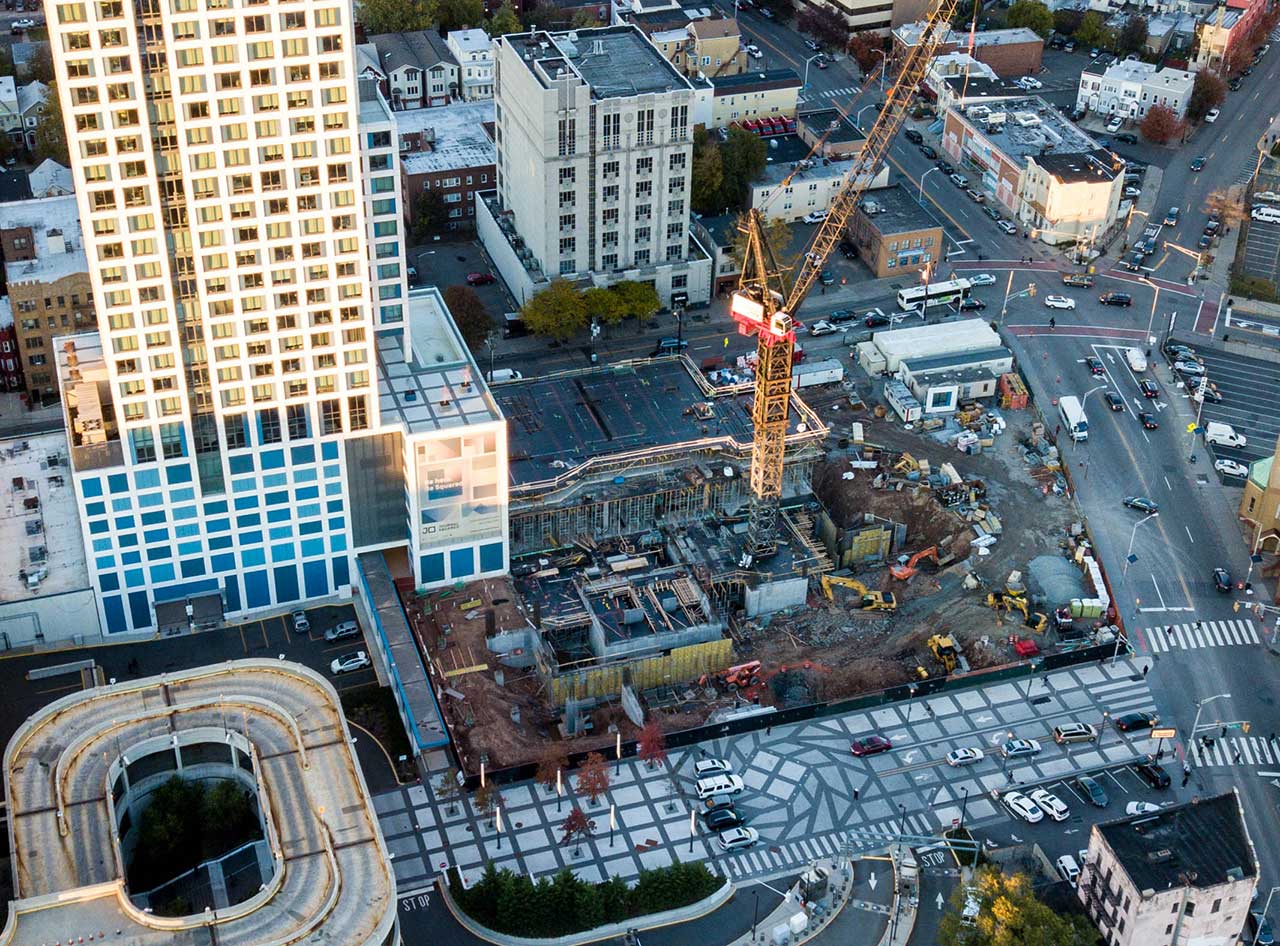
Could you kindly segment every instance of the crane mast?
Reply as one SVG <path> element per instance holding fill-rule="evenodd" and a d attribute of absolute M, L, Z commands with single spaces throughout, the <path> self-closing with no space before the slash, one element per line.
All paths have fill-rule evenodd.
<path fill-rule="evenodd" d="M 742 274 L 729 311 L 741 334 L 757 336 L 757 361 L 752 414 L 754 431 L 750 481 L 748 549 L 754 559 L 766 558 L 776 553 L 778 506 L 781 498 L 795 341 L 793 313 L 797 311 L 848 224 L 861 198 L 904 120 L 908 103 L 950 26 L 959 0 L 933 0 L 918 44 L 911 48 L 851 171 L 801 261 L 796 278 L 788 292 L 782 281 L 782 274 L 767 239 L 759 207 L 748 211 Z M 790 175 L 778 188 L 790 185 Z"/>

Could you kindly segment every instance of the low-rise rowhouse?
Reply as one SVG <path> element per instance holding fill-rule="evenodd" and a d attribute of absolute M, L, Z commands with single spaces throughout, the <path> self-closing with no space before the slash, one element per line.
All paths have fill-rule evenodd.
<path fill-rule="evenodd" d="M 3 254 L 8 292 L 14 320 L 14 330 L 28 397 L 35 403 L 58 400 L 58 386 L 55 364 L 55 338 L 96 328 L 96 320 L 87 258 L 82 241 L 78 211 L 74 195 L 0 204 L 0 250 Z"/>
<path fill-rule="evenodd" d="M 1280 440 L 1273 455 L 1253 462 L 1250 467 L 1239 509 L 1239 517 L 1251 526 L 1250 548 L 1274 554 L 1280 554 L 1280 461 Z"/>
<path fill-rule="evenodd" d="M 713 295 L 722 295 L 733 291 L 737 287 L 742 268 L 732 251 L 736 235 L 738 215 L 730 214 L 702 217 L 695 214 L 691 219 L 690 232 L 700 241 L 710 254 L 712 262 Z"/>
<path fill-rule="evenodd" d="M 384 96 L 394 111 L 444 105 L 460 92 L 459 66 L 445 41 L 434 29 L 402 33 L 380 34 L 369 38 L 369 42 L 359 48 L 358 64 L 361 76 L 379 79 Z"/>
<path fill-rule="evenodd" d="M 850 237 L 860 257 L 877 278 L 881 278 L 920 271 L 941 259 L 944 251 L 943 227 L 931 211 L 918 201 L 915 194 L 896 184 L 890 187 L 868 192 L 855 212 L 849 228 Z"/>
<path fill-rule="evenodd" d="M 447 48 L 458 65 L 461 97 L 467 102 L 493 98 L 494 82 L 494 57 L 490 38 L 481 28 L 450 31 L 446 39 Z"/>
<path fill-rule="evenodd" d="M 1136 121 L 1142 119 L 1153 105 L 1161 105 L 1171 110 L 1180 118 L 1184 118 L 1194 82 L 1194 74 L 1183 70 L 1157 67 L 1153 64 L 1135 60 L 1118 61 L 1111 57 L 1098 57 L 1080 74 L 1076 110 L 1125 118 Z"/>
<path fill-rule="evenodd" d="M 710 128 L 724 128 L 762 119 L 794 119 L 797 113 L 798 97 L 802 84 L 801 79 L 793 69 L 784 68 L 775 70 L 716 76 L 710 79 L 712 90 L 712 107 Z"/>
<path fill-rule="evenodd" d="M 760 210 L 765 217 L 790 223 L 799 220 L 812 213 L 828 210 L 835 196 L 843 186 L 854 166 L 853 160 L 835 160 L 816 156 L 809 158 L 810 146 L 795 135 L 786 135 L 770 139 L 767 163 L 761 175 L 751 183 L 750 206 Z"/>
<path fill-rule="evenodd" d="M 1245 47 L 1247 39 L 1266 14 L 1268 7 L 1267 0 L 1230 0 L 1218 5 L 1203 16 L 1196 29 L 1195 55 L 1191 65 L 1196 70 L 1207 68 L 1230 72 L 1245 66 L 1251 51 Z"/>
<path fill-rule="evenodd" d="M 1034 31 L 1024 27 L 982 31 L 971 34 L 949 30 L 935 53 L 941 55 L 959 50 L 968 52 L 977 60 L 989 66 L 999 77 L 1009 77 L 1038 74 L 1042 65 L 1044 42 Z M 901 63 L 908 51 L 920 42 L 924 28 L 923 20 L 902 25 L 893 30 L 893 58 Z"/>
<path fill-rule="evenodd" d="M 1236 790 L 1092 826 L 1077 892 L 1108 946 L 1147 946 L 1170 943 L 1224 946 L 1239 941 L 1258 881 L 1258 860 L 1246 826 Z"/>
<path fill-rule="evenodd" d="M 448 229 L 472 228 L 475 223 L 475 193 L 494 187 L 496 155 L 493 136 L 495 106 L 492 99 L 470 102 L 456 102 L 445 107 L 396 112 L 394 116 L 399 145 L 406 213 L 410 215 L 424 191 L 440 192 L 447 209 Z"/>
<path fill-rule="evenodd" d="M 1033 237 L 1052 244 L 1095 242 L 1116 223 L 1124 179 L 1112 155 L 1040 97 L 1026 97 L 945 111 L 942 148 L 964 173 L 979 175 L 978 188 L 995 196 L 996 201 L 1026 228 L 1035 231 Z"/>
<path fill-rule="evenodd" d="M 651 41 L 674 66 L 690 78 L 701 76 L 710 79 L 737 75 L 746 71 L 750 64 L 737 22 L 733 19 L 719 17 L 699 19 L 671 30 L 654 31 L 648 34 Z"/>

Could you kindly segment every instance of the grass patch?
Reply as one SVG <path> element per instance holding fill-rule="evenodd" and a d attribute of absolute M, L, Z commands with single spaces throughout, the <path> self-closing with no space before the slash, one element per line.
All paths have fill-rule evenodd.
<path fill-rule="evenodd" d="M 1258 277 L 1241 273 L 1232 273 L 1229 284 L 1229 292 L 1233 295 L 1241 296 L 1265 302 L 1277 302 L 1277 288 L 1274 282 Z"/>
<path fill-rule="evenodd" d="M 341 694 L 341 703 L 346 719 L 371 733 L 386 750 L 402 780 L 414 778 L 413 753 L 393 695 L 388 687 L 367 687 Z"/>

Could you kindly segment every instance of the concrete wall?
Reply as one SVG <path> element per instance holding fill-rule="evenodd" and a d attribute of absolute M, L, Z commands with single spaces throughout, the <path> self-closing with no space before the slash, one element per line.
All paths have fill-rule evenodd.
<path fill-rule="evenodd" d="M 807 599 L 808 579 L 803 576 L 767 582 L 756 587 L 747 589 L 744 596 L 747 617 L 769 614 L 790 607 L 802 606 Z"/>
<path fill-rule="evenodd" d="M 518 305 L 523 305 L 535 292 L 534 282 L 496 222 L 481 194 L 477 192 L 475 217 L 478 237 L 492 259 L 499 273 Z"/>

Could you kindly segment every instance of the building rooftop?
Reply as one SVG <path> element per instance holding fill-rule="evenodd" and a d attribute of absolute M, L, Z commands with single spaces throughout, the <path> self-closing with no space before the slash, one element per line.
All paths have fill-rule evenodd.
<path fill-rule="evenodd" d="M 1043 43 L 1041 37 L 1032 30 L 1025 27 L 994 30 L 979 31 L 974 34 L 974 47 L 989 47 L 1025 43 Z M 965 38 L 962 33 L 960 40 L 963 44 Z"/>
<path fill-rule="evenodd" d="M 89 587 L 84 545 L 70 473 L 68 444 L 64 430 L 0 441 L 0 464 L 4 470 L 0 503 L 0 543 L 7 551 L 7 565 L 0 570 L 0 601 L 11 602 L 59 594 Z M 28 576 L 41 576 L 29 583 Z"/>
<path fill-rule="evenodd" d="M 1128 817 L 1096 825 L 1094 829 L 1104 838 L 1137 890 L 1159 892 L 1186 884 L 1199 888 L 1213 887 L 1237 879 L 1256 877 L 1258 868 L 1256 855 L 1245 825 L 1238 795 L 1233 791 L 1163 809 L 1160 813 Z"/>
<path fill-rule="evenodd" d="M 757 186 L 763 184 L 771 187 L 779 184 L 790 174 L 795 173 L 795 182 L 823 180 L 846 176 L 856 163 L 852 160 L 832 160 L 816 156 L 809 158 L 810 146 L 806 144 L 796 135 L 779 135 L 768 138 L 767 163 L 761 175 L 753 184 Z M 806 162 L 807 166 L 797 167 L 798 162 Z"/>
<path fill-rule="evenodd" d="M 33 231 L 36 259 L 6 262 L 6 275 L 9 283 L 52 282 L 73 274 L 90 272 L 83 245 L 77 203 L 73 194 L 53 197 L 0 203 L 0 230 L 28 227 Z"/>
<path fill-rule="evenodd" d="M 1116 60 L 1112 56 L 1109 63 L 1105 57 L 1100 56 L 1087 66 L 1085 71 L 1113 81 L 1140 84 L 1162 88 L 1173 94 L 1181 94 L 1189 91 L 1194 81 L 1194 74 L 1183 70 L 1168 68 L 1160 68 L 1153 64 L 1137 60 Z"/>
<path fill-rule="evenodd" d="M 638 27 L 629 25 L 553 33 L 542 31 L 504 36 L 502 40 L 510 45 L 544 86 L 549 88 L 552 81 L 566 72 L 574 75 L 590 88 L 593 98 L 600 99 L 666 92 L 691 90 L 692 86 L 648 40 Z"/>
<path fill-rule="evenodd" d="M 881 211 L 868 217 L 870 224 L 882 235 L 916 231 L 943 226 L 932 212 L 918 201 L 914 193 L 897 183 L 889 187 L 867 192 L 862 202 L 864 206 L 873 201 Z"/>
<path fill-rule="evenodd" d="M 1012 353 L 1007 347 L 997 346 L 990 348 L 958 353 L 947 353 L 917 358 L 908 356 L 903 358 L 902 363 L 907 366 L 913 375 L 917 375 L 942 371 L 955 371 L 967 369 L 984 362 L 1012 358 Z M 988 369 L 975 369 L 986 371 Z"/>
<path fill-rule="evenodd" d="M 696 19 L 689 24 L 688 30 L 691 35 L 698 39 L 709 39 L 735 37 L 741 35 L 739 27 L 736 20 L 724 17 Z"/>
<path fill-rule="evenodd" d="M 1026 96 L 1019 98 L 1013 98 L 991 105 L 967 105 L 964 110 L 964 117 L 989 141 L 1004 154 L 1016 162 L 1025 157 L 1038 157 L 1046 150 L 1061 154 L 1096 151 L 1100 147 L 1094 140 L 1055 108 L 1038 96 Z M 989 124 L 990 116 L 1003 113 L 1006 120 L 997 128 Z"/>
<path fill-rule="evenodd" d="M 1232 29 L 1245 15 L 1249 10 L 1234 6 L 1219 6 L 1202 16 L 1200 21 L 1209 26 L 1226 30 Z"/>
<path fill-rule="evenodd" d="M 749 450 L 752 441 L 751 392 L 710 388 L 687 359 L 659 359 L 573 372 L 494 386 L 493 394 L 509 424 L 509 469 L 513 488 L 529 487 L 577 471 L 585 471 L 602 458 L 667 449 L 681 444 L 718 439 Z M 789 430 L 794 433 L 801 418 L 792 411 Z"/>
<path fill-rule="evenodd" d="M 371 77 L 361 77 L 357 81 L 360 106 L 359 121 L 361 126 L 378 125 L 387 126 L 393 122 L 391 110 L 382 95 L 378 80 Z"/>
<path fill-rule="evenodd" d="M 936 57 L 929 63 L 929 74 L 934 77 L 942 77 L 955 75 L 968 76 L 972 78 L 983 78 L 991 80 L 998 80 L 998 76 L 990 66 L 977 60 L 967 52 L 957 50 Z"/>
<path fill-rule="evenodd" d="M 495 101 L 488 99 L 474 102 L 455 102 L 435 108 L 398 111 L 394 115 L 397 134 L 402 136 L 420 133 L 429 139 L 430 150 L 408 151 L 401 147 L 401 164 L 406 174 L 425 174 L 490 166 L 496 163 L 496 150 L 488 128 L 495 120 Z"/>
<path fill-rule="evenodd" d="M 38 198 L 70 195 L 74 194 L 74 183 L 71 171 L 51 158 L 47 158 L 27 175 L 32 195 Z"/>
<path fill-rule="evenodd" d="M 464 54 L 491 54 L 491 39 L 484 30 L 476 28 L 450 31 L 447 36 L 447 42 L 451 44 Z"/>
<path fill-rule="evenodd" d="M 378 57 L 378 67 L 384 75 L 404 67 L 411 67 L 427 70 L 440 63 L 455 63 L 454 58 L 445 41 L 434 29 L 402 33 L 387 33 L 369 37 L 369 41 L 376 49 Z"/>
<path fill-rule="evenodd" d="M 962 73 L 944 76 L 941 80 L 945 86 L 949 100 L 965 105 L 989 101 L 1025 97 L 1025 91 L 1011 82 L 982 75 Z"/>
<path fill-rule="evenodd" d="M 712 76 L 710 80 L 714 95 L 732 95 L 741 93 L 793 87 L 799 89 L 802 84 L 800 76 L 790 67 L 760 72 L 750 71 L 736 75 Z"/>
<path fill-rule="evenodd" d="M 1035 163 L 1049 173 L 1056 179 L 1065 183 L 1079 183 L 1089 181 L 1112 181 L 1120 174 L 1113 163 L 1114 159 L 1109 151 L 1100 148 L 1091 152 L 1057 153 L 1049 153 L 1034 156 Z"/>
<path fill-rule="evenodd" d="M 829 143 L 851 145 L 864 141 L 866 136 L 850 117 L 835 108 L 826 108 L 797 112 L 797 126 L 816 140 L 825 137 Z"/>
<path fill-rule="evenodd" d="M 738 214 L 722 214 L 713 216 L 700 216 L 698 221 L 719 247 L 731 247 L 735 238 Z"/>
<path fill-rule="evenodd" d="M 168 946 L 213 942 L 226 946 L 256 946 L 271 942 L 343 943 L 347 946 L 379 946 L 392 930 L 396 912 L 395 884 L 387 852 L 336 691 L 319 673 L 287 661 L 242 660 L 79 690 L 49 704 L 23 724 L 5 748 L 4 772 L 15 885 L 9 928 L 13 943 L 64 943 L 68 936 L 115 929 L 114 939 L 136 946 Z M 271 850 L 275 856 L 273 875 L 253 897 L 226 910 L 183 917 L 155 917 L 132 904 L 118 866 L 121 856 L 114 801 L 125 781 L 174 767 L 174 745 L 209 751 L 217 744 L 233 746 L 261 791 Z M 235 758 L 226 747 L 227 765 Z"/>
<path fill-rule="evenodd" d="M 403 333 L 381 333 L 377 339 L 379 406 L 382 426 L 395 426 L 408 435 L 455 428 L 502 419 L 502 415 L 447 312 L 443 298 L 436 286 L 411 290 L 408 299 L 408 331 L 411 351 L 406 358 Z"/>

